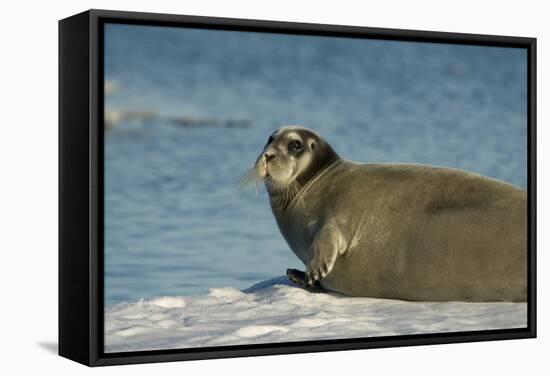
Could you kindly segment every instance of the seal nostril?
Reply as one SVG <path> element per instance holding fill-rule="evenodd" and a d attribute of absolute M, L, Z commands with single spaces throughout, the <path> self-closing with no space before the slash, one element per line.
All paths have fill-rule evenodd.
<path fill-rule="evenodd" d="M 266 153 L 264 154 L 266 161 L 269 161 L 273 159 L 274 157 L 275 159 L 275 154 L 270 154 Z"/>

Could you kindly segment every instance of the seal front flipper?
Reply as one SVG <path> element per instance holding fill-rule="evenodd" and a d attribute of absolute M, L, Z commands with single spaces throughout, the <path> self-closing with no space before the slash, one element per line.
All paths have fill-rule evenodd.
<path fill-rule="evenodd" d="M 326 225 L 318 232 L 311 245 L 312 255 L 313 256 L 307 267 L 306 276 L 306 281 L 308 285 L 312 286 L 318 281 L 327 276 L 331 271 L 336 261 L 337 257 L 345 252 L 346 248 L 346 242 L 339 229 L 338 225 L 332 223 Z"/>
<path fill-rule="evenodd" d="M 305 279 L 306 275 L 304 272 L 294 269 L 287 269 L 286 273 L 289 279 L 294 283 L 300 287 L 310 292 L 317 293 L 327 292 L 327 290 L 322 287 L 318 281 L 312 286 L 308 286 Z"/>

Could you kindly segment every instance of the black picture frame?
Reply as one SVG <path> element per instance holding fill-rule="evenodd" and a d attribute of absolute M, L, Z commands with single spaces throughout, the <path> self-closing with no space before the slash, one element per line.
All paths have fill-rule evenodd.
<path fill-rule="evenodd" d="M 375 348 L 527 338 L 536 338 L 536 38 L 421 31 L 252 20 L 101 10 L 90 10 L 59 21 L 59 355 L 89 366 L 218 358 Z M 525 48 L 528 53 L 528 130 L 528 260 L 528 324 L 526 328 L 351 339 L 229 346 L 220 347 L 112 353 L 103 353 L 103 323 L 104 311 L 103 288 L 103 90 L 103 26 L 106 22 L 278 33 L 441 43 Z"/>

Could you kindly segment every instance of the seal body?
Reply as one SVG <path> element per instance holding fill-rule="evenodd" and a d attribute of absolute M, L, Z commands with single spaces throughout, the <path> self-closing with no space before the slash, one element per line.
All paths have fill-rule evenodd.
<path fill-rule="evenodd" d="M 524 190 L 504 182 L 461 170 L 423 165 L 401 164 L 360 164 L 343 160 L 336 156 L 309 173 L 306 181 L 302 181 L 291 200 L 282 206 L 276 190 L 267 183 L 273 211 L 280 230 L 292 250 L 305 265 L 309 285 L 318 282 L 326 289 L 347 295 L 425 301 L 527 301 L 527 196 Z M 311 163 L 322 152 L 313 148 L 307 159 Z M 294 180 L 299 179 L 299 170 Z"/>
<path fill-rule="evenodd" d="M 527 219 L 526 192 L 502 182 L 459 170 L 413 165 L 361 165 L 341 160 L 336 162 L 307 184 L 284 213 L 275 212 L 278 225 L 293 252 L 308 266 L 313 262 L 315 249 L 326 254 L 317 256 L 316 264 L 333 263 L 331 270 L 319 283 L 327 289 L 348 295 L 415 300 L 448 301 L 526 301 L 527 261 Z M 303 208 L 298 210 L 296 200 L 302 200 Z"/>

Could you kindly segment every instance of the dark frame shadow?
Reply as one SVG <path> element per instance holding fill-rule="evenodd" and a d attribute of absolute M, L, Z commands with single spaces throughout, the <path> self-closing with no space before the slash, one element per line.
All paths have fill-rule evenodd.
<path fill-rule="evenodd" d="M 58 355 L 58 344 L 59 343 L 55 342 L 42 341 L 37 343 L 37 346 L 54 355 Z"/>

